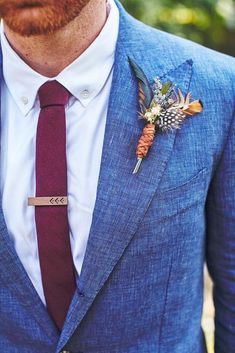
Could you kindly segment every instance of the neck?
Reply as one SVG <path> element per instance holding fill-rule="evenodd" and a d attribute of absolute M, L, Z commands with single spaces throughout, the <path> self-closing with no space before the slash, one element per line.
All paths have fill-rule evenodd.
<path fill-rule="evenodd" d="M 79 16 L 72 21 L 65 27 L 52 34 L 39 36 L 24 37 L 12 32 L 4 23 L 5 33 L 7 38 L 12 47 L 21 58 L 33 69 L 44 76 L 51 77 L 55 77 L 66 67 L 70 64 L 84 52 L 96 38 L 105 24 L 107 16 L 106 2 L 102 0 L 91 0 L 85 8 L 81 12 Z"/>

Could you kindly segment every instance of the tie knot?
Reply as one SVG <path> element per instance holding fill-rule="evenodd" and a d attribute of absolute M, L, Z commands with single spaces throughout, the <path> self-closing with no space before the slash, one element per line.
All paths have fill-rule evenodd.
<path fill-rule="evenodd" d="M 65 106 L 68 102 L 70 96 L 70 92 L 62 85 L 58 82 L 54 80 L 55 81 L 49 81 L 45 83 L 39 88 L 38 92 L 40 103 L 40 107 L 43 108 L 50 106 Z"/>

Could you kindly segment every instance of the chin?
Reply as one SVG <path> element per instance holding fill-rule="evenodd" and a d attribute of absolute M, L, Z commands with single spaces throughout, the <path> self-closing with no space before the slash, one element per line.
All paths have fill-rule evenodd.
<path fill-rule="evenodd" d="M 29 36 L 42 31 L 42 27 L 41 29 L 43 23 L 41 18 L 40 17 L 40 11 L 36 9 L 20 9 L 22 10 L 17 10 L 12 13 L 9 13 L 8 15 L 4 17 L 4 21 L 9 28 L 14 32 L 24 36 Z"/>
<path fill-rule="evenodd" d="M 11 31 L 20 35 L 23 36 L 48 35 L 53 33 L 65 26 L 77 17 L 84 6 L 77 0 L 63 0 L 63 1 L 55 4 L 55 1 L 47 2 L 47 4 L 40 2 L 40 4 L 35 2 L 33 3 L 29 1 L 30 6 L 23 2 L 19 5 L 14 7 L 7 6 L 5 7 L 0 5 L 0 14 L 4 21 Z M 83 5 L 89 1 L 84 1 Z"/>
<path fill-rule="evenodd" d="M 5 17 L 4 21 L 10 29 L 12 31 L 22 36 L 26 36 L 45 35 L 51 34 L 55 32 L 63 27 L 71 21 L 65 18 L 67 17 L 62 16 L 58 13 L 49 10 L 48 8 L 46 12 L 44 9 L 37 9 L 33 8 L 35 9 L 21 10 L 17 15 L 17 11 L 14 15 Z"/>

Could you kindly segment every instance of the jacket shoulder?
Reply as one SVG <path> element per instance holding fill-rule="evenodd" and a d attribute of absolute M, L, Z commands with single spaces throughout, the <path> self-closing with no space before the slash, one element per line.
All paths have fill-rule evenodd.
<path fill-rule="evenodd" d="M 194 65 L 194 71 L 197 75 L 210 81 L 211 88 L 214 85 L 226 86 L 228 91 L 232 90 L 234 98 L 235 94 L 235 58 L 208 48 L 191 41 L 146 25 L 130 16 L 129 17 L 129 30 L 136 49 L 144 48 L 145 56 L 146 60 L 156 60 L 157 62 L 159 56 L 165 57 L 166 61 L 170 61 L 177 64 L 192 58 Z"/>

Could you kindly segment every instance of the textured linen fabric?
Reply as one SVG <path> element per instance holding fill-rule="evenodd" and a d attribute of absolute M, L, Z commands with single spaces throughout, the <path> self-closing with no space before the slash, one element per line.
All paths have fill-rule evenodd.
<path fill-rule="evenodd" d="M 216 320 L 215 353 L 233 353 L 235 345 L 235 272 L 235 232 L 235 141 L 234 137 L 235 63 L 234 59 L 185 40 L 148 27 L 129 17 L 118 2 L 120 13 L 120 28 L 116 52 L 112 88 L 109 103 L 97 196 L 90 233 L 77 291 L 74 297 L 61 336 L 57 336 L 51 323 L 15 253 L 5 226 L 3 215 L 0 215 L 0 276 L 3 284 L 0 288 L 0 319 L 2 324 L 0 334 L 0 346 L 4 352 L 6 346 L 9 353 L 20 351 L 24 353 L 38 353 L 60 352 L 64 349 L 72 353 L 205 353 L 206 349 L 201 324 L 203 297 L 203 267 L 206 259 L 214 281 Z M 170 79 L 180 87 L 184 93 L 191 91 L 195 99 L 200 98 L 204 105 L 203 113 L 187 119 L 180 131 L 158 134 L 148 156 L 144 161 L 138 174 L 132 175 L 136 160 L 135 150 L 144 124 L 138 117 L 138 86 L 128 61 L 128 57 L 134 59 L 153 83 L 153 77 L 160 76 L 164 81 Z"/>
<path fill-rule="evenodd" d="M 80 274 L 86 248 L 96 196 L 108 103 L 112 79 L 115 48 L 118 34 L 119 18 L 118 10 L 114 2 L 110 0 L 110 10 L 108 19 L 101 33 L 86 51 L 76 60 L 59 74 L 55 79 L 68 89 L 73 96 L 66 107 L 67 143 L 68 195 L 69 200 L 68 213 L 73 259 L 77 273 Z M 1 145 L 1 185 L 3 210 L 9 234 L 13 241 L 16 251 L 41 299 L 45 303 L 39 263 L 34 208 L 27 205 L 27 198 L 35 195 L 35 143 L 37 123 L 40 109 L 37 93 L 39 87 L 49 79 L 39 74 L 26 65 L 12 49 L 6 39 L 2 27 L 1 40 L 3 52 L 3 64 L 2 99 L 4 103 L 2 108 Z"/>

